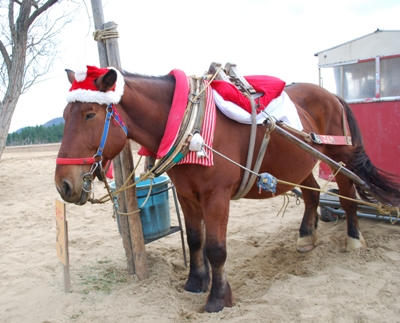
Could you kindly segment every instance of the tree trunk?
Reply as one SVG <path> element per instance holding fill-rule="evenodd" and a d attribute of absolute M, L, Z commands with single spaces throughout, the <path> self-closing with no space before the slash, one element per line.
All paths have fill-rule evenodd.
<path fill-rule="evenodd" d="M 0 160 L 5 148 L 7 137 L 11 122 L 12 117 L 19 99 L 23 85 L 23 81 L 25 62 L 25 58 L 26 48 L 23 43 L 24 41 L 27 42 L 23 36 L 20 44 L 15 44 L 13 52 L 14 54 L 12 64 L 9 75 L 9 82 L 6 94 L 3 101 L 0 105 Z"/>
<path fill-rule="evenodd" d="M 29 29 L 35 19 L 39 17 L 44 12 L 59 0 L 46 0 L 39 8 L 36 2 L 32 0 L 23 0 L 21 1 L 10 1 L 8 8 L 9 28 L 9 33 L 8 37 L 12 45 L 12 54 L 8 53 L 6 47 L 0 39 L 0 53 L 3 58 L 5 63 L 7 76 L 5 82 L 8 86 L 4 97 L 0 103 L 0 160 L 4 151 L 11 120 L 24 86 L 24 80 L 26 69 L 27 50 L 28 42 Z M 16 4 L 20 6 L 19 14 L 15 17 L 14 6 Z M 34 11 L 31 16 L 32 6 L 36 9 Z"/>
<path fill-rule="evenodd" d="M 0 123 L 1 121 L 0 128 L 0 160 L 5 149 L 7 137 L 11 122 L 11 119 L 16 106 L 17 100 L 11 100 L 6 104 L 1 104 L 0 109 Z"/>

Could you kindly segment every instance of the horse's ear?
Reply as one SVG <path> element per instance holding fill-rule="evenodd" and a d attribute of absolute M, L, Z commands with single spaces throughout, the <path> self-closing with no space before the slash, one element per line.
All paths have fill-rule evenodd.
<path fill-rule="evenodd" d="M 64 70 L 67 72 L 68 79 L 71 84 L 75 81 L 75 72 L 71 70 L 67 69 Z"/>
<path fill-rule="evenodd" d="M 110 69 L 107 73 L 101 76 L 97 79 L 96 78 L 95 83 L 98 88 L 100 92 L 106 92 L 112 89 L 114 86 L 116 82 L 117 78 L 117 73 L 114 69 Z"/>

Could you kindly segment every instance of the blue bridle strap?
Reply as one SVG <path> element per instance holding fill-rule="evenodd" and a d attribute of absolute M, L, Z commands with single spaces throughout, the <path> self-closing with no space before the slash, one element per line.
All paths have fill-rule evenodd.
<path fill-rule="evenodd" d="M 114 119 L 117 123 L 122 129 L 125 133 L 126 137 L 128 135 L 128 131 L 126 126 L 125 126 L 123 121 L 122 120 L 122 119 L 117 112 L 114 106 L 112 107 L 113 113 L 113 115 Z"/>
<path fill-rule="evenodd" d="M 118 114 L 113 104 L 109 104 L 106 109 L 107 113 L 106 114 L 105 122 L 101 139 L 99 147 L 95 156 L 97 156 L 101 157 L 103 152 L 108 134 L 111 119 L 114 118 L 114 119 L 124 132 L 127 137 L 128 132 L 127 128 L 124 124 L 121 117 Z"/>
<path fill-rule="evenodd" d="M 108 134 L 111 119 L 114 118 L 115 122 L 119 125 L 124 132 L 127 137 L 128 131 L 121 118 L 115 108 L 114 104 L 109 104 L 106 109 L 106 115 L 105 122 L 100 144 L 98 149 L 96 153 L 93 157 L 79 158 L 57 158 L 55 163 L 62 165 L 92 165 L 91 171 L 87 174 L 92 175 L 96 168 L 100 165 L 100 168 L 102 168 L 101 162 L 102 160 L 102 156 Z"/>

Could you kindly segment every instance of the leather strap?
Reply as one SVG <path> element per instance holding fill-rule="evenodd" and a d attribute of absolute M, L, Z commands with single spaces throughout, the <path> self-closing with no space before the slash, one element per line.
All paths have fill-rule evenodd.
<path fill-rule="evenodd" d="M 313 133 L 315 132 L 310 132 L 309 135 L 312 141 L 318 144 L 339 145 L 352 145 L 352 140 L 350 136 L 340 136 L 324 135 L 320 135 Z"/>

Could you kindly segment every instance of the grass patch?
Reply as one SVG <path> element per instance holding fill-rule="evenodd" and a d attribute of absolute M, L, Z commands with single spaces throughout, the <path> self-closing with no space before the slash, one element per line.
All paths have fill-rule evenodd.
<path fill-rule="evenodd" d="M 80 310 L 77 314 L 74 314 L 70 316 L 70 320 L 72 321 L 76 321 L 83 313 L 84 312 Z"/>
<path fill-rule="evenodd" d="M 80 280 L 80 285 L 83 286 L 81 293 L 86 294 L 90 293 L 91 291 L 102 292 L 110 294 L 114 287 L 119 284 L 125 283 L 127 282 L 126 271 L 115 267 L 110 261 L 97 261 L 97 265 L 89 267 L 84 268 L 84 273 L 79 274 Z"/>

